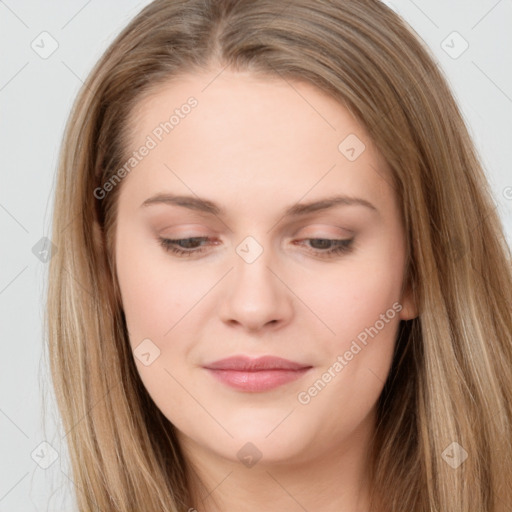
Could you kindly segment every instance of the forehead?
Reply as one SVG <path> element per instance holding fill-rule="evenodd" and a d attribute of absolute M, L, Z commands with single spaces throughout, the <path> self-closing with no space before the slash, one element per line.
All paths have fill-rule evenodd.
<path fill-rule="evenodd" d="M 140 101 L 132 113 L 130 121 L 131 130 L 130 151 L 134 151 L 151 138 L 155 147 L 137 166 L 137 170 L 128 177 L 134 187 L 147 194 L 159 192 L 166 187 L 176 185 L 205 197 L 211 196 L 210 191 L 217 190 L 221 196 L 223 183 L 240 191 L 240 200 L 246 187 L 251 187 L 253 200 L 256 194 L 279 197 L 286 191 L 290 200 L 298 201 L 306 193 L 311 200 L 317 192 L 343 192 L 354 195 L 378 196 L 389 181 L 385 163 L 360 123 L 341 103 L 309 83 L 286 80 L 280 78 L 264 79 L 249 73 L 237 73 L 226 70 L 222 72 L 186 75 L 160 86 L 149 96 Z"/>
<path fill-rule="evenodd" d="M 368 138 L 363 127 L 351 113 L 332 97 L 309 83 L 279 78 L 263 78 L 247 72 L 236 72 L 225 70 L 219 74 L 208 73 L 179 76 L 168 83 L 159 86 L 137 104 L 132 113 L 132 123 L 134 142 L 142 142 L 141 138 L 169 119 L 176 112 L 172 134 L 176 142 L 192 132 L 199 142 L 214 144 L 229 136 L 234 142 L 242 142 L 247 145 L 298 149 L 297 142 L 303 142 L 304 138 L 311 140 L 311 145 L 323 141 L 322 146 L 337 156 L 339 143 L 343 137 L 352 133 L 366 142 Z M 191 97 L 198 104 L 189 110 L 186 106 Z M 190 111 L 183 115 L 181 109 Z M 223 147 L 217 147 L 217 152 L 222 151 Z"/>

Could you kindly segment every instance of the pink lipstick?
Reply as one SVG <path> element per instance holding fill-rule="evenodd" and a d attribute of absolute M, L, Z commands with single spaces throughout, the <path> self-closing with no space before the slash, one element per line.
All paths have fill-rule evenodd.
<path fill-rule="evenodd" d="M 267 391 L 293 381 L 304 375 L 312 366 L 305 365 L 281 358 L 272 356 L 266 356 L 255 358 L 251 358 L 247 356 L 234 356 L 211 363 L 204 366 L 213 376 L 221 382 L 229 386 L 242 391 L 251 392 L 258 392 Z"/>

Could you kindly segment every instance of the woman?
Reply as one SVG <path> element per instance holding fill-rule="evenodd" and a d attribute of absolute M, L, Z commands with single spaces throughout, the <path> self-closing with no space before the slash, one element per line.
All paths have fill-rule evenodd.
<path fill-rule="evenodd" d="M 62 150 L 55 201 L 53 242 L 60 248 L 51 260 L 47 311 L 52 375 L 69 445 L 79 510 L 290 510 L 502 512 L 511 504 L 512 281 L 509 251 L 480 162 L 446 81 L 421 42 L 395 13 L 378 1 L 237 1 L 157 0 L 146 7 L 112 43 L 85 83 L 71 114 Z"/>

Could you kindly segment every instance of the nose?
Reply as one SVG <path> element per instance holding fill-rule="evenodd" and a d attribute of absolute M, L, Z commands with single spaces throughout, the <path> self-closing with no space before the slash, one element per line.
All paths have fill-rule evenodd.
<path fill-rule="evenodd" d="M 230 273 L 223 289 L 219 311 L 221 319 L 224 323 L 251 331 L 256 331 L 266 328 L 276 329 L 289 323 L 293 315 L 292 298 L 293 294 L 287 286 L 285 280 L 273 266 L 268 251 L 264 251 L 255 261 L 249 262 L 236 255 L 234 262 L 235 268 Z"/>

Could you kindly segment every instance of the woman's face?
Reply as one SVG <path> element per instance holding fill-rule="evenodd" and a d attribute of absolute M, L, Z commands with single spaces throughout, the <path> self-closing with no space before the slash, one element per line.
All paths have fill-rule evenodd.
<path fill-rule="evenodd" d="M 360 124 L 342 105 L 307 83 L 261 80 L 250 74 L 228 72 L 186 76 L 141 102 L 133 116 L 134 131 L 129 152 L 135 152 L 120 185 L 115 247 L 118 279 L 134 358 L 145 387 L 160 410 L 175 426 L 184 445 L 237 462 L 298 462 L 352 447 L 372 431 L 376 404 L 390 368 L 399 321 L 417 315 L 409 297 L 400 295 L 405 269 L 405 241 L 398 207 L 387 168 Z M 231 356 L 276 356 L 296 363 L 304 370 L 224 371 L 204 368 Z M 159 239 L 183 240 L 163 247 Z"/>

